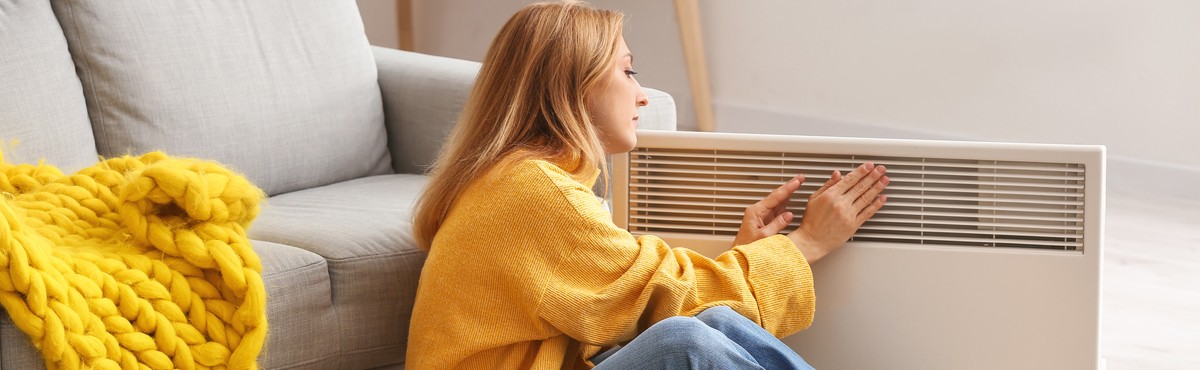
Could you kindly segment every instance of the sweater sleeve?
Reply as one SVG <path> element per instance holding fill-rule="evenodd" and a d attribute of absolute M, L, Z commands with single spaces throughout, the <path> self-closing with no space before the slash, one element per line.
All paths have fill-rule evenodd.
<path fill-rule="evenodd" d="M 788 238 L 778 235 L 733 248 L 713 260 L 686 248 L 671 248 L 662 239 L 652 236 L 634 237 L 627 231 L 617 227 L 588 189 L 580 184 L 552 177 L 566 201 L 557 203 L 570 209 L 552 210 L 578 219 L 563 223 L 567 229 L 553 235 L 556 244 L 572 246 L 555 267 L 538 305 L 538 316 L 550 325 L 585 344 L 604 346 L 626 341 L 660 320 L 677 315 L 692 316 L 709 307 L 724 305 L 732 308 L 781 338 L 808 327 L 812 323 L 815 307 L 815 297 L 810 268 L 803 256 Z"/>

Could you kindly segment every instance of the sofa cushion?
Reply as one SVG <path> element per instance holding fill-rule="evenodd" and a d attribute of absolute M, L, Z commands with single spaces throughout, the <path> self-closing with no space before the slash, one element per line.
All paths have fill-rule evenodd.
<path fill-rule="evenodd" d="M 5 311 L 0 318 L 0 341 L 3 345 L 0 348 L 0 369 L 42 369 L 46 368 L 45 363 L 42 359 L 40 353 L 36 350 L 28 336 L 27 336 L 17 328 L 8 314 Z"/>
<path fill-rule="evenodd" d="M 268 296 L 268 341 L 260 356 L 259 364 L 265 369 L 328 369 L 337 367 L 340 335 L 339 324 L 335 318 L 328 270 L 325 260 L 316 254 L 293 247 L 259 240 L 252 240 L 252 247 L 263 262 L 263 278 Z M 0 318 L 0 369 L 32 369 L 45 368 L 43 360 L 26 335 L 17 328 L 5 312 Z"/>
<path fill-rule="evenodd" d="M 368 177 L 280 195 L 269 198 L 248 234 L 252 239 L 269 241 L 294 246 L 314 252 L 326 258 L 329 266 L 334 308 L 341 332 L 342 368 L 363 369 L 403 362 L 407 339 L 408 325 L 419 276 L 426 255 L 415 247 L 411 234 L 411 213 L 414 202 L 427 179 L 419 175 L 396 174 Z"/>
<path fill-rule="evenodd" d="M 41 160 L 57 166 L 66 174 L 97 162 L 97 152 L 88 118 L 82 87 L 75 70 L 64 36 L 48 0 L 0 0 L 0 75 L 3 80 L 0 84 L 0 149 L 8 163 L 36 163 Z"/>
<path fill-rule="evenodd" d="M 263 277 L 268 296 L 268 340 L 259 359 L 260 366 L 265 369 L 325 369 L 336 368 L 338 363 L 340 332 L 333 307 L 328 268 L 325 259 L 311 252 L 290 246 L 258 240 L 252 240 L 252 246 L 263 262 Z"/>
<path fill-rule="evenodd" d="M 391 172 L 376 69 L 354 0 L 285 0 L 143 1 L 55 0 L 53 4 L 86 92 L 87 106 L 100 153 L 109 156 L 153 150 L 217 160 L 244 174 L 271 195 L 364 176 Z"/>

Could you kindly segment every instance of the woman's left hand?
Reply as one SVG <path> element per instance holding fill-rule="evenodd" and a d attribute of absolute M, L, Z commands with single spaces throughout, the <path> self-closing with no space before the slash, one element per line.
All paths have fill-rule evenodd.
<path fill-rule="evenodd" d="M 734 241 L 734 246 L 747 244 L 776 234 L 783 230 L 794 219 L 794 214 L 786 210 L 790 197 L 801 185 L 805 179 L 803 175 L 797 175 L 786 183 L 775 189 L 762 200 L 750 206 L 746 210 L 738 233 Z"/>

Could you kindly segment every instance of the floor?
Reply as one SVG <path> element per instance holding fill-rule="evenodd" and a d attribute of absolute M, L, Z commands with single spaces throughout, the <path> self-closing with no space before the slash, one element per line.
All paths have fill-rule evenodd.
<path fill-rule="evenodd" d="M 1108 195 L 1103 281 L 1101 356 L 1107 359 L 1107 370 L 1157 369 L 1200 369 L 1200 200 L 1171 198 L 1149 195 L 1110 191 Z"/>

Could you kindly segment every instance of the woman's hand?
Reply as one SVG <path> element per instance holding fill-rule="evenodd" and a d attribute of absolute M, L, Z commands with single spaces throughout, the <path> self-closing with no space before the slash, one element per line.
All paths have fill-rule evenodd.
<path fill-rule="evenodd" d="M 788 235 L 802 252 L 810 264 L 841 247 L 858 229 L 863 223 L 874 215 L 886 202 L 886 195 L 879 196 L 889 182 L 885 166 L 875 166 L 869 161 L 843 177 L 839 171 L 833 172 L 830 180 L 810 196 L 800 227 Z"/>
<path fill-rule="evenodd" d="M 738 233 L 734 241 L 734 246 L 747 244 L 776 234 L 783 230 L 793 220 L 794 214 L 786 210 L 791 195 L 800 187 L 804 180 L 804 175 L 798 175 L 774 190 L 764 199 L 750 206 L 746 210 Z"/>

